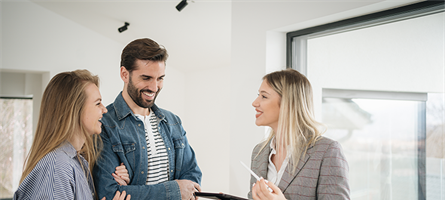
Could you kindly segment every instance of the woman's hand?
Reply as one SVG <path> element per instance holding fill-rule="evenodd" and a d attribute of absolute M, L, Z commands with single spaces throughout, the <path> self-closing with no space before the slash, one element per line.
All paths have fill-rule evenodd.
<path fill-rule="evenodd" d="M 284 194 L 282 193 L 280 189 L 271 182 L 266 182 L 262 177 L 259 182 L 258 180 L 253 186 L 252 189 L 252 196 L 254 200 L 285 200 Z M 268 188 L 268 187 L 272 189 L 274 191 L 270 192 Z"/>
<path fill-rule="evenodd" d="M 122 195 L 118 190 L 112 200 L 129 200 L 131 199 L 131 195 L 128 195 L 126 198 L 126 192 L 124 191 L 123 190 Z M 106 197 L 104 197 L 100 200 L 106 200 Z"/>
<path fill-rule="evenodd" d="M 128 172 L 124 164 L 122 162 L 121 165 L 117 167 L 116 166 L 116 170 L 112 175 L 118 184 L 122 186 L 127 185 L 128 185 L 130 181 Z"/>

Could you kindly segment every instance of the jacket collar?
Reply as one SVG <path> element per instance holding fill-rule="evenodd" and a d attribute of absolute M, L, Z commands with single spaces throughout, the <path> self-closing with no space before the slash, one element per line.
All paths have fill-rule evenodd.
<path fill-rule="evenodd" d="M 283 193 L 284 193 L 290 184 L 296 177 L 300 172 L 309 159 L 310 157 L 310 151 L 314 146 L 314 144 L 310 145 L 312 146 L 309 146 L 303 159 L 301 156 L 300 159 L 297 165 L 297 167 L 295 171 L 295 174 L 292 174 L 294 167 L 293 163 L 289 162 L 288 165 L 290 166 L 286 167 L 285 171 L 282 176 L 281 181 L 280 181 L 278 186 Z"/>
<path fill-rule="evenodd" d="M 266 146 L 262 149 L 258 155 L 255 155 L 254 161 L 255 159 L 256 161 L 256 163 L 261 163 L 257 166 L 258 168 L 254 171 L 256 171 L 258 176 L 261 177 L 265 177 L 263 178 L 267 179 L 268 165 L 268 161 L 269 155 L 271 151 L 270 144 L 271 141 L 269 141 Z M 267 162 L 264 162 L 265 161 Z"/>
<path fill-rule="evenodd" d="M 298 163 L 297 168 L 294 175 L 293 173 L 292 175 L 292 169 L 294 168 L 293 163 L 289 162 L 282 176 L 278 186 L 283 193 L 285 192 L 285 191 L 293 180 L 300 172 L 310 157 L 309 151 L 313 148 L 314 145 L 311 145 L 307 150 L 304 158 L 300 158 L 300 160 Z M 263 150 L 259 153 L 256 159 L 261 160 L 268 160 L 270 152 L 271 152 L 270 144 L 272 140 L 270 140 Z M 261 162 L 264 163 L 260 165 L 258 171 L 259 172 L 258 176 L 267 178 L 268 166 L 268 162 Z"/>
<path fill-rule="evenodd" d="M 113 104 L 118 120 L 122 120 L 128 116 L 132 115 L 135 119 L 139 120 L 135 115 L 128 105 L 125 101 L 122 95 L 122 90 L 116 98 Z M 163 113 L 160 108 L 158 108 L 156 104 L 153 104 L 153 105 L 151 108 L 153 112 L 154 112 L 158 119 L 166 121 L 165 116 Z"/>

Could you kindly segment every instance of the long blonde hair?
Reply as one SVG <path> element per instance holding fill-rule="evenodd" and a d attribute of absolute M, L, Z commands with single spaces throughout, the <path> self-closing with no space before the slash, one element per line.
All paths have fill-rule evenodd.
<path fill-rule="evenodd" d="M 77 70 L 70 72 L 63 72 L 54 76 L 51 80 L 43 93 L 38 122 L 36 131 L 30 151 L 27 156 L 20 182 L 21 183 L 43 157 L 61 145 L 65 141 L 77 134 L 81 134 L 85 139 L 85 143 L 79 153 L 84 156 L 89 163 L 90 170 L 94 165 L 96 160 L 99 155 L 96 145 L 101 145 L 102 141 L 98 135 L 91 136 L 86 132 L 85 128 L 81 122 L 81 116 L 84 109 L 85 101 L 87 97 L 85 89 L 88 84 L 92 83 L 99 87 L 99 80 L 98 76 L 94 76 L 87 70 Z M 80 130 L 80 133 L 76 132 Z"/>
<path fill-rule="evenodd" d="M 262 150 L 274 136 L 277 146 L 276 144 L 276 149 L 279 153 L 281 148 L 285 147 L 289 147 L 292 149 L 285 149 L 289 152 L 292 152 L 289 162 L 293 164 L 294 168 L 291 170 L 294 174 L 300 159 L 305 157 L 307 149 L 317 141 L 324 132 L 321 128 L 323 125 L 315 120 L 313 108 L 313 96 L 311 84 L 305 76 L 293 69 L 287 69 L 268 74 L 263 77 L 263 81 L 266 81 L 281 97 L 278 125 L 276 133 L 272 130 L 268 138 L 264 143 Z"/>

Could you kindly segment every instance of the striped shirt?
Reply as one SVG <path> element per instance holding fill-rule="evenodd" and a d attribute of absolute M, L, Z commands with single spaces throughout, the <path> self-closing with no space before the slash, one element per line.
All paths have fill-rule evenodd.
<path fill-rule="evenodd" d="M 88 163 L 82 156 L 77 154 L 77 152 L 69 142 L 64 142 L 60 146 L 43 157 L 26 177 L 19 186 L 13 197 L 14 200 L 31 199 L 59 200 L 60 199 L 90 200 L 94 200 L 94 191 L 92 179 L 89 170 Z M 87 176 L 85 175 L 84 170 L 87 174 Z M 78 161 L 81 160 L 82 164 Z"/>
<path fill-rule="evenodd" d="M 137 115 L 144 123 L 146 139 L 147 146 L 148 162 L 148 170 L 146 182 L 146 185 L 151 185 L 160 183 L 168 181 L 169 172 L 168 174 L 169 167 L 168 154 L 163 140 L 158 130 L 157 116 L 150 110 L 149 116 L 145 116 Z"/>

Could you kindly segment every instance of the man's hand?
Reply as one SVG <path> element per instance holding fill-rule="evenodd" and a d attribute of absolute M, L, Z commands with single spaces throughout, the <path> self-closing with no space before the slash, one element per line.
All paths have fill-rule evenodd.
<path fill-rule="evenodd" d="M 117 183 L 122 186 L 124 185 L 128 185 L 130 181 L 128 171 L 123 163 L 121 163 L 121 165 L 117 167 L 116 168 L 115 173 L 112 174 L 112 175 Z"/>
<path fill-rule="evenodd" d="M 201 191 L 199 184 L 189 180 L 175 180 L 178 184 L 180 189 L 181 195 L 182 200 L 189 200 L 191 199 L 194 200 L 198 198 L 195 198 L 194 193 L 196 191 Z"/>

